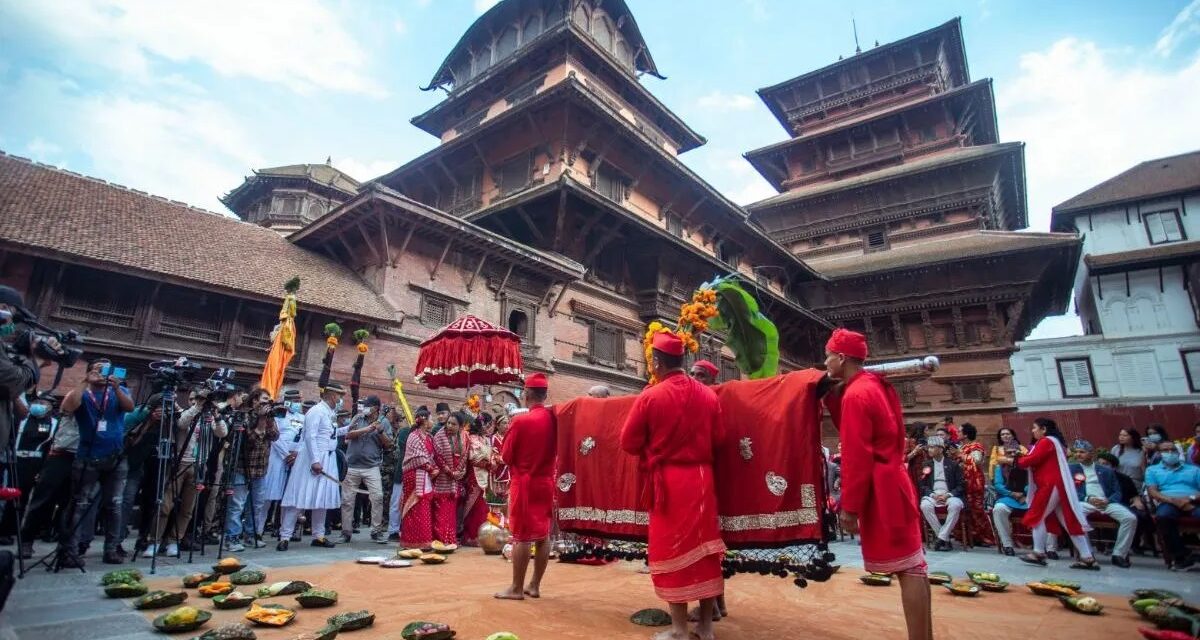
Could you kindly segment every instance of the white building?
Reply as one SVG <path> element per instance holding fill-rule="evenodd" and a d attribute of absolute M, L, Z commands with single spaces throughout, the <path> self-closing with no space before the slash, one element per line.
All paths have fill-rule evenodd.
<path fill-rule="evenodd" d="M 1054 207 L 1052 215 L 1053 231 L 1079 231 L 1084 240 L 1074 282 L 1075 301 L 1086 335 L 1019 342 L 1011 360 L 1018 411 L 1046 411 L 1124 406 L 1193 403 L 1200 401 L 1200 305 L 1200 151 L 1142 163 Z"/>

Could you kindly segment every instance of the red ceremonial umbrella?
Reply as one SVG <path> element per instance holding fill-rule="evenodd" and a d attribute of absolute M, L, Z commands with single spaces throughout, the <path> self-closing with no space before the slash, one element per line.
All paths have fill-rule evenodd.
<path fill-rule="evenodd" d="M 440 330 L 421 344 L 415 371 L 415 381 L 432 389 L 445 388 L 465 389 L 473 385 L 506 384 L 521 381 L 523 368 L 520 337 L 511 331 L 499 328 L 472 315 L 465 315 Z"/>

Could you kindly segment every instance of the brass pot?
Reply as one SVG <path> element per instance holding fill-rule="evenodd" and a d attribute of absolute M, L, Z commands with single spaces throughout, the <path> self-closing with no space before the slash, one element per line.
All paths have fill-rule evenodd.
<path fill-rule="evenodd" d="M 503 548 L 509 541 L 511 536 L 508 530 L 489 522 L 484 522 L 480 527 L 478 533 L 478 544 L 486 554 L 491 555 L 500 554 Z"/>

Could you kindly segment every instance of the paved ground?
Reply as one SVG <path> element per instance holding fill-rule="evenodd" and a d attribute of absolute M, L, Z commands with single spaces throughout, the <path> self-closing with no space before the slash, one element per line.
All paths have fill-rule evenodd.
<path fill-rule="evenodd" d="M 19 581 L 0 620 L 0 640 L 23 638 L 46 640 L 121 638 L 125 640 L 163 639 L 152 631 L 146 617 L 130 609 L 128 601 L 105 599 L 97 586 L 100 574 L 111 568 L 92 556 L 86 575 L 72 570 L 53 575 L 40 567 Z M 995 571 L 1015 585 L 1044 577 L 1061 577 L 1081 580 L 1090 594 L 1113 594 L 1108 603 L 1116 610 L 1129 590 L 1142 587 L 1168 587 L 1200 601 L 1200 583 L 1195 574 L 1171 573 L 1155 558 L 1135 558 L 1135 568 L 1124 570 L 1107 565 L 1098 573 L 1069 570 L 1069 561 L 1059 561 L 1045 571 L 983 549 L 973 551 L 930 554 L 931 570 L 943 570 L 959 576 L 967 569 Z M 438 568 L 420 567 L 405 571 L 377 586 L 396 588 L 386 593 L 388 602 L 399 602 L 414 592 L 416 600 L 402 613 L 415 615 L 427 601 L 446 619 L 446 579 L 487 618 L 495 605 L 488 596 L 508 569 L 495 558 L 473 557 L 478 551 L 457 554 L 439 577 L 426 582 Z M 373 568 L 359 576 L 360 568 L 350 562 L 363 555 L 388 555 L 393 547 L 358 541 L 332 550 L 310 548 L 306 541 L 281 554 L 272 548 L 236 554 L 241 560 L 266 571 L 272 580 L 303 576 L 281 575 L 280 569 L 294 567 L 296 573 L 336 582 L 345 595 L 356 589 L 368 590 L 358 601 L 369 600 L 379 570 Z M 827 615 L 828 607 L 851 607 L 865 595 L 878 593 L 855 582 L 861 562 L 857 545 L 850 542 L 831 545 L 844 569 L 833 581 L 839 585 L 834 592 L 820 584 L 801 591 L 776 578 L 737 577 L 731 589 L 731 600 L 746 608 L 766 597 L 795 604 L 805 616 Z M 575 603 L 559 602 L 567 617 L 594 590 L 612 616 L 628 607 L 655 606 L 646 576 L 638 576 L 632 563 L 619 563 L 606 569 L 603 588 L 596 582 L 597 570 L 581 567 L 551 567 L 552 575 L 570 579 L 579 596 Z M 971 602 L 935 592 L 935 614 L 950 630 L 958 619 L 972 619 L 981 609 L 969 609 Z M 163 559 L 151 582 L 165 580 L 174 588 L 174 577 L 206 569 L 215 562 L 215 548 L 205 557 L 197 555 L 195 564 Z M 763 612 L 753 625 L 743 619 L 724 628 L 745 633 L 761 632 L 754 624 L 778 624 L 773 612 Z M 1037 599 L 1034 615 L 1047 617 L 1047 624 L 1064 620 L 1058 604 Z M 987 594 L 988 598 L 1013 598 L 1008 601 L 1031 607 L 1028 594 Z M 890 616 L 897 604 L 888 599 L 887 606 L 872 604 L 872 616 Z M 260 638 L 293 638 L 300 626 L 289 632 L 260 633 Z M 383 629 L 354 636 L 362 640 L 381 636 Z M 1108 621 L 1134 622 L 1114 611 Z M 148 561 L 139 559 L 135 566 L 148 573 Z M 606 637 L 642 637 L 624 632 Z M 851 598 L 833 596 L 847 589 Z M 835 633 L 810 637 L 844 637 Z M 877 592 L 898 597 L 894 590 Z M 886 617 L 878 624 L 896 624 Z M 466 640 L 478 640 L 470 635 L 459 635 Z M 520 616 L 510 624 L 522 624 Z M 771 627 L 776 633 L 787 627 Z M 634 598 L 629 604 L 619 598 Z M 534 632 L 533 640 L 544 637 Z"/>

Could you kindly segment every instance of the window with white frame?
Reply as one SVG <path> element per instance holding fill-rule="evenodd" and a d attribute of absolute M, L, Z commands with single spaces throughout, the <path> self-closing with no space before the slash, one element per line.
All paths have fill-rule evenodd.
<path fill-rule="evenodd" d="M 1142 216 L 1151 245 L 1180 241 L 1186 239 L 1182 227 L 1178 210 L 1169 210 L 1147 213 Z"/>
<path fill-rule="evenodd" d="M 1090 358 L 1082 357 L 1080 358 L 1063 358 L 1057 359 L 1058 374 L 1063 397 L 1070 398 L 1097 397 L 1097 393 Z"/>
<path fill-rule="evenodd" d="M 1200 349 L 1193 349 L 1180 352 L 1182 357 L 1190 391 L 1194 393 L 1200 392 Z"/>

